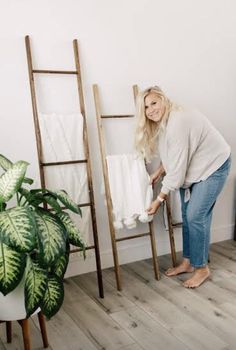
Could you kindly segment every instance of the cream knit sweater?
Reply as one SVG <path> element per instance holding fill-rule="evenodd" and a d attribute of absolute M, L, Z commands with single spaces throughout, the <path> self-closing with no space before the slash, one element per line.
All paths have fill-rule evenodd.
<path fill-rule="evenodd" d="M 230 154 L 230 147 L 226 142 L 222 136 L 204 115 L 198 111 L 188 110 L 171 111 L 166 127 L 160 133 L 158 139 L 159 152 L 162 163 L 166 173 L 162 183 L 161 192 L 166 194 L 181 187 L 188 188 L 192 184 L 206 179 L 222 165 L 226 161 Z"/>

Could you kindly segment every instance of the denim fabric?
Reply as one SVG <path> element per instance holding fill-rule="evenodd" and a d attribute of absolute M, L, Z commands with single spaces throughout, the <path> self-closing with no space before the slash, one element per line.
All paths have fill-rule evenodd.
<path fill-rule="evenodd" d="M 183 236 L 183 257 L 190 259 L 190 262 L 193 267 L 202 267 L 207 265 L 210 239 L 210 229 L 212 218 L 212 212 L 217 198 L 223 187 L 229 172 L 231 163 L 231 158 L 229 157 L 222 166 L 204 181 L 202 181 L 193 184 L 190 188 L 190 199 L 186 202 L 184 201 L 185 193 L 185 189 L 180 188 L 181 203 L 183 222 L 182 232 Z"/>

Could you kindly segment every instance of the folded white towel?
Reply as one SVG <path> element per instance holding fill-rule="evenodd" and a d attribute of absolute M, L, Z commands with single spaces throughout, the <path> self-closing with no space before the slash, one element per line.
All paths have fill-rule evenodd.
<path fill-rule="evenodd" d="M 143 159 L 138 158 L 136 154 L 124 154 L 122 155 L 114 155 L 106 157 L 107 162 L 109 182 L 111 193 L 114 218 L 114 225 L 116 229 L 120 229 L 123 227 L 123 223 L 130 229 L 135 227 L 137 218 L 142 222 L 148 222 L 152 220 L 152 216 L 150 216 L 146 213 L 146 209 L 150 206 L 153 196 L 152 186 L 149 183 L 149 176 L 146 170 Z"/>

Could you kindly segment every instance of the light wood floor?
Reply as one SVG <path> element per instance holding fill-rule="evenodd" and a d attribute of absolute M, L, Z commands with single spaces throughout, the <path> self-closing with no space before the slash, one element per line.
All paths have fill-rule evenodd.
<path fill-rule="evenodd" d="M 152 261 L 148 260 L 125 265 L 121 268 L 124 287 L 122 292 L 116 292 L 115 279 L 113 269 L 108 269 L 103 271 L 105 298 L 99 299 L 95 272 L 68 279 L 65 284 L 65 299 L 63 307 L 57 315 L 47 323 L 47 329 L 50 345 L 49 350 L 94 350 L 98 349 L 115 350 L 184 350 L 188 349 L 201 350 L 236 350 L 236 241 L 225 241 L 212 245 L 210 254 L 212 275 L 211 279 L 195 290 L 188 290 L 180 285 L 189 275 L 182 275 L 178 277 L 169 278 L 162 274 L 160 281 L 156 281 L 153 276 Z M 23 349 L 21 331 L 17 323 L 13 323 L 13 344 L 6 344 L 5 334 L 3 325 L 1 325 L 0 344 L 0 350 L 12 350 Z M 43 349 L 37 319 L 32 319 L 31 324 L 31 332 L 33 349 Z M 170 265 L 170 256 L 162 256 L 159 260 L 160 267 L 162 272 Z"/>

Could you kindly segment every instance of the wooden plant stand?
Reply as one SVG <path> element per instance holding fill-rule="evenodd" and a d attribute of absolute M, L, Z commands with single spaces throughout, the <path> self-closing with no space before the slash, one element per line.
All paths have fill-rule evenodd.
<path fill-rule="evenodd" d="M 23 340 L 24 344 L 24 350 L 32 350 L 30 335 L 29 319 L 22 319 L 24 320 L 19 320 L 17 321 L 20 325 L 22 329 Z M 46 329 L 46 325 L 45 320 L 43 315 L 40 311 L 38 314 L 38 318 L 42 337 L 44 348 L 46 348 L 49 346 L 48 341 Z M 0 321 L 0 323 L 5 322 L 6 322 L 6 331 L 7 343 L 11 343 L 12 341 L 12 321 Z"/>

